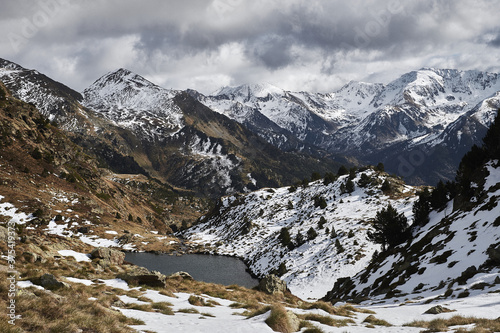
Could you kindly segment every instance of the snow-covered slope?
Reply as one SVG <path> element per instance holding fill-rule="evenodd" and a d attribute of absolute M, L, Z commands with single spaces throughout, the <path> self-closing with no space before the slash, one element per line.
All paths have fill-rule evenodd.
<path fill-rule="evenodd" d="M 486 164 L 485 169 L 487 175 L 483 184 L 475 184 L 476 189 L 482 188 L 481 197 L 473 197 L 471 201 L 476 203 L 472 210 L 460 209 L 453 211 L 453 202 L 449 202 L 447 206 L 439 212 L 433 211 L 427 224 L 416 231 L 411 242 L 394 250 L 351 279 L 335 285 L 328 298 L 363 298 L 368 297 L 375 302 L 388 297 L 394 297 L 415 299 L 420 297 L 437 298 L 446 298 L 465 297 L 470 294 L 475 295 L 498 289 L 500 282 L 500 272 L 498 268 L 500 261 L 500 207 L 498 203 L 500 196 L 500 166 L 497 159 Z"/>
<path fill-rule="evenodd" d="M 311 182 L 307 187 L 290 188 L 265 189 L 245 195 L 225 197 L 216 210 L 203 219 L 200 224 L 188 230 L 184 235 L 191 240 L 209 247 L 216 253 L 243 257 L 247 262 L 251 271 L 259 276 L 265 275 L 285 264 L 288 272 L 282 276 L 293 293 L 304 299 L 311 298 L 316 299 L 324 296 L 338 278 L 346 276 L 352 276 L 366 267 L 375 251 L 381 248 L 367 239 L 367 232 L 371 229 L 370 220 L 375 217 L 376 212 L 389 203 L 411 219 L 415 189 L 391 178 L 397 193 L 396 197 L 384 195 L 379 188 L 388 175 L 369 169 L 363 172 L 370 178 L 370 183 L 361 188 L 360 183 L 361 172 L 354 178 L 355 190 L 351 194 L 341 192 L 349 176 L 342 176 L 336 181 L 325 186 L 322 181 Z M 284 246 L 279 237 L 282 228 L 287 228 L 292 239 L 293 246 Z M 316 231 L 317 236 L 308 240 L 308 232 L 311 227 Z M 302 234 L 305 242 L 299 245 L 296 239 L 298 233 Z M 325 199 L 326 206 L 322 209 L 317 200 Z"/>
<path fill-rule="evenodd" d="M 172 99 L 178 92 L 159 87 L 140 76 L 125 69 L 120 69 L 103 76 L 82 92 L 84 96 L 83 105 L 100 113 L 120 127 L 130 129 L 139 136 L 151 139 L 161 139 L 178 131 L 183 125 L 182 112 L 175 104 Z"/>
<path fill-rule="evenodd" d="M 498 106 L 495 96 L 500 90 L 499 74 L 476 71 L 425 68 L 408 73 L 385 85 L 359 82 L 350 82 L 336 92 L 325 94 L 306 92 L 289 92 L 267 84 L 258 84 L 222 88 L 210 96 L 196 95 L 200 101 L 214 110 L 220 112 L 252 129 L 265 127 L 265 131 L 256 132 L 269 142 L 283 149 L 289 148 L 290 135 L 299 141 L 330 152 L 354 156 L 366 163 L 376 164 L 380 161 L 384 162 L 392 172 L 398 172 L 398 164 L 392 165 L 399 155 L 408 160 L 407 154 L 413 149 L 428 151 L 437 148 L 444 151 L 440 157 L 447 156 L 445 161 L 441 161 L 442 169 L 437 165 L 421 165 L 409 179 L 414 182 L 434 183 L 437 176 L 451 179 L 457 164 L 453 157 L 469 149 L 472 144 L 478 144 Z M 456 143 L 451 147 L 447 147 L 447 141 L 456 141 L 460 133 L 467 133 L 469 139 L 462 142 L 459 150 Z M 469 117 L 481 118 L 478 128 L 470 125 Z M 479 108 L 490 117 L 474 116 L 472 111 Z M 282 135 L 284 129 L 289 135 Z"/>
<path fill-rule="evenodd" d="M 93 129 L 93 125 L 89 121 L 89 114 L 80 105 L 82 98 L 81 94 L 62 84 L 53 80 L 37 71 L 24 68 L 14 63 L 0 58 L 0 79 L 11 92 L 13 96 L 27 103 L 31 103 L 35 105 L 45 117 L 52 121 L 56 122 L 64 129 L 69 131 L 82 133 Z"/>

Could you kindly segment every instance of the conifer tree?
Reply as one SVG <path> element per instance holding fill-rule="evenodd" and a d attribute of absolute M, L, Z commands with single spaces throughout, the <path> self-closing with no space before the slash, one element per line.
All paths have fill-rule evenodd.
<path fill-rule="evenodd" d="M 409 239 L 410 235 L 411 235 L 409 225 L 406 218 L 403 213 L 399 214 L 396 209 L 395 210 L 390 203 L 387 208 L 383 209 L 377 213 L 373 225 L 375 231 L 368 233 L 368 237 L 373 241 L 382 245 L 384 250 L 398 245 Z"/>

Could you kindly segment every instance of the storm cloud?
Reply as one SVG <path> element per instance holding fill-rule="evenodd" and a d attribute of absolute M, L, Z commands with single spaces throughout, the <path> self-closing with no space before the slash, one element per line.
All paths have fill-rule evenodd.
<path fill-rule="evenodd" d="M 352 1 L 259 0 L 255 1 L 233 0 L 142 1 L 122 0 L 45 0 L 37 1 L 20 0 L 2 5 L 0 28 L 3 32 L 0 41 L 1 57 L 31 68 L 35 68 L 77 90 L 81 91 L 102 75 L 117 68 L 125 67 L 167 88 L 183 89 L 190 88 L 209 93 L 224 85 L 236 85 L 254 82 L 268 82 L 289 90 L 333 91 L 352 79 L 386 83 L 405 72 L 425 67 L 433 67 L 500 71 L 499 56 L 500 24 L 496 14 L 500 11 L 500 3 L 493 0 L 432 1 L 428 0 Z"/>

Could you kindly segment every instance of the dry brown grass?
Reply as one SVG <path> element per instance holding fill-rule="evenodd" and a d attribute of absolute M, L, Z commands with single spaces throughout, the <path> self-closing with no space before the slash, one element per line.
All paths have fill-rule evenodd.
<path fill-rule="evenodd" d="M 317 314 L 306 314 L 297 316 L 301 319 L 311 321 L 315 321 L 320 323 L 326 325 L 334 327 L 343 327 L 348 325 L 349 324 L 356 323 L 351 319 L 335 319 L 329 316 L 325 316 Z"/>
<path fill-rule="evenodd" d="M 168 315 L 174 315 L 174 313 L 171 307 L 172 306 L 174 306 L 171 303 L 167 302 L 156 302 L 151 304 L 152 308 L 157 311 L 163 314 Z"/>
<path fill-rule="evenodd" d="M 27 331 L 38 332 L 74 332 L 80 329 L 84 331 L 107 332 L 134 332 L 126 325 L 131 324 L 136 324 L 138 321 L 127 318 L 120 313 L 109 309 L 102 305 L 93 301 L 89 301 L 86 293 L 75 293 L 71 290 L 62 290 L 57 293 L 49 293 L 45 291 L 32 289 L 19 294 L 16 299 L 16 309 L 22 318 L 19 322 L 20 327 Z"/>
<path fill-rule="evenodd" d="M 293 332 L 289 322 L 288 317 L 286 310 L 283 306 L 279 304 L 274 304 L 276 305 L 271 306 L 271 312 L 269 316 L 264 322 L 272 329 L 277 332 L 288 333 Z"/>
<path fill-rule="evenodd" d="M 306 310 L 313 309 L 320 309 L 330 314 L 339 316 L 348 317 L 353 317 L 357 313 L 363 313 L 374 314 L 375 312 L 368 310 L 364 309 L 360 309 L 348 304 L 338 307 L 334 306 L 330 303 L 322 301 L 318 301 L 313 303 L 302 303 L 301 308 Z"/>
<path fill-rule="evenodd" d="M 366 323 L 377 326 L 382 326 L 389 327 L 393 325 L 384 320 L 376 318 L 375 316 L 371 315 L 370 315 L 362 322 L 365 323 Z"/>
<path fill-rule="evenodd" d="M 475 326 L 473 329 L 469 330 L 462 328 L 458 331 L 462 333 L 467 332 L 481 333 L 486 332 L 500 332 L 500 319 L 489 319 L 470 317 L 454 316 L 448 319 L 437 319 L 430 321 L 415 321 L 405 325 L 405 326 L 426 328 L 427 330 L 424 332 L 444 332 L 448 331 L 450 327 L 475 324 Z"/>

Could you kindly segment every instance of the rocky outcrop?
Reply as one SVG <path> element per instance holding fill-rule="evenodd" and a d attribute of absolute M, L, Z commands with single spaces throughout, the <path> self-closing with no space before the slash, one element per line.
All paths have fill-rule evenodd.
<path fill-rule="evenodd" d="M 423 313 L 426 314 L 433 314 L 435 315 L 443 313 L 453 312 L 453 310 L 451 310 L 440 305 L 438 305 L 431 308 L 425 312 Z"/>
<path fill-rule="evenodd" d="M 153 287 L 165 287 L 165 281 L 167 277 L 159 272 L 155 271 L 150 271 L 143 267 L 134 267 L 133 269 L 125 273 L 118 275 L 118 277 L 126 281 L 127 283 L 137 285 L 145 285 Z"/>
<path fill-rule="evenodd" d="M 0 226 L 0 241 L 7 242 L 8 238 L 8 229 L 2 226 Z"/>
<path fill-rule="evenodd" d="M 492 245 L 492 246 L 488 248 L 487 252 L 489 257 L 492 262 L 496 264 L 500 264 L 500 244 L 495 245 L 497 246 Z"/>
<path fill-rule="evenodd" d="M 170 278 L 179 278 L 179 277 L 183 279 L 193 280 L 193 278 L 190 274 L 186 272 L 181 271 L 172 274 L 167 277 Z"/>
<path fill-rule="evenodd" d="M 55 276 L 51 274 L 44 274 L 38 280 L 37 278 L 33 283 L 37 284 L 48 290 L 54 290 L 62 288 L 69 288 L 69 286 L 65 283 L 57 280 Z"/>
<path fill-rule="evenodd" d="M 287 287 L 286 282 L 282 280 L 278 277 L 276 275 L 270 274 L 260 281 L 258 288 L 260 290 L 269 294 L 284 293 L 287 291 Z"/>
<path fill-rule="evenodd" d="M 92 251 L 90 255 L 92 259 L 98 259 L 97 263 L 102 267 L 106 267 L 114 265 L 122 265 L 125 257 L 125 253 L 121 252 L 121 251 L 108 248 L 97 248 Z"/>

